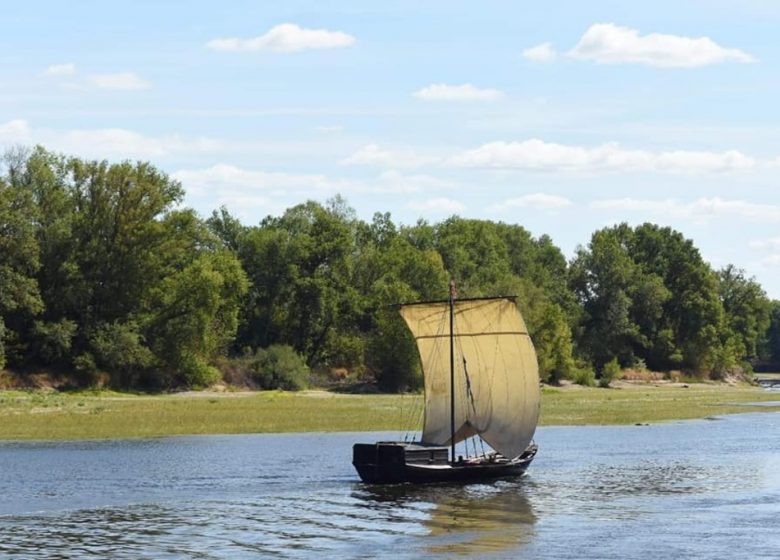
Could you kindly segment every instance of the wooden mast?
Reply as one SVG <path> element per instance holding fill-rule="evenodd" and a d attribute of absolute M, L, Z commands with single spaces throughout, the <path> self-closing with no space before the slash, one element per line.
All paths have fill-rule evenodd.
<path fill-rule="evenodd" d="M 455 397 L 454 393 L 455 389 L 454 370 L 454 308 L 455 286 L 454 278 L 450 280 L 449 300 L 450 346 L 450 421 L 451 449 L 452 463 L 454 464 L 456 459 L 455 450 Z"/>

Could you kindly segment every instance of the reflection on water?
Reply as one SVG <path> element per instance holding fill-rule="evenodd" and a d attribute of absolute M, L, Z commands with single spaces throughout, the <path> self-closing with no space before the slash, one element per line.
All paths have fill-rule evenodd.
<path fill-rule="evenodd" d="M 702 421 L 639 427 L 544 428 L 536 435 L 541 449 L 526 478 L 460 486 L 377 486 L 360 483 L 349 462 L 352 442 L 391 438 L 396 434 L 302 434 L 192 437 L 145 440 L 70 443 L 0 443 L 0 558 L 369 558 L 471 557 L 565 559 L 780 558 L 780 538 L 774 528 L 780 515 L 780 423 L 775 413 L 729 416 L 718 422 Z"/>
<path fill-rule="evenodd" d="M 384 486 L 368 485 L 353 494 L 363 500 L 367 507 L 404 508 L 408 504 L 427 504 L 427 514 L 421 521 L 421 525 L 428 530 L 425 544 L 426 552 L 432 554 L 452 554 L 475 556 L 514 550 L 531 539 L 535 517 L 521 480 L 516 482 L 497 481 L 492 484 L 415 486 L 411 485 Z"/>

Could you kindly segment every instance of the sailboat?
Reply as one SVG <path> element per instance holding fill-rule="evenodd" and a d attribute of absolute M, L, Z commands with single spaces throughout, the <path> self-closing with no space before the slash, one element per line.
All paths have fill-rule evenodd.
<path fill-rule="evenodd" d="M 425 391 L 423 431 L 419 442 L 382 441 L 371 444 L 358 443 L 353 446 L 353 463 L 362 481 L 370 483 L 415 483 L 472 481 L 523 475 L 539 450 L 533 441 L 540 408 L 538 365 L 533 345 L 514 297 L 502 297 L 458 299 L 452 282 L 449 299 L 441 301 L 399 304 L 399 311 L 416 341 L 422 364 Z M 456 444 L 471 439 L 475 454 L 456 455 Z M 477 440 L 483 451 L 476 453 Z M 485 443 L 492 449 L 484 451 Z"/>

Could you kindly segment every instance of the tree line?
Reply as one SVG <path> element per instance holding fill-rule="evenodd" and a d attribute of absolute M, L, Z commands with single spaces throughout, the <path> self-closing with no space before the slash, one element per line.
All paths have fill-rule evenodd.
<path fill-rule="evenodd" d="M 183 206 L 183 186 L 148 163 L 89 161 L 37 149 L 14 148 L 5 153 L 0 180 L 0 366 L 24 373 L 40 369 L 74 373 L 85 385 L 103 380 L 119 387 L 163 388 L 204 385 L 245 375 L 262 387 L 296 388 L 305 384 L 308 371 L 339 371 L 376 382 L 384 390 L 417 389 L 421 382 L 416 348 L 392 304 L 446 298 L 450 277 L 456 280 L 460 297 L 516 294 L 537 350 L 542 379 L 552 382 L 589 374 L 604 376 L 616 365 L 662 371 L 680 370 L 715 377 L 780 363 L 780 302 L 770 300 L 757 282 L 732 265 L 714 271 L 691 242 L 675 230 L 648 223 L 635 227 L 622 224 L 597 230 L 569 262 L 546 234 L 536 238 L 520 225 L 452 217 L 438 223 L 395 224 L 389 214 L 376 213 L 370 223 L 359 219 L 343 198 L 337 196 L 324 204 L 307 201 L 254 225 L 244 225 L 223 207 L 205 219 Z"/>

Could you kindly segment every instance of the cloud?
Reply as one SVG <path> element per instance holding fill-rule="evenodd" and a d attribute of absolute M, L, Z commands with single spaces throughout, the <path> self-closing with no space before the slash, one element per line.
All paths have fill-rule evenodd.
<path fill-rule="evenodd" d="M 451 157 L 446 163 L 459 167 L 489 168 L 544 172 L 578 172 L 583 173 L 624 172 L 705 173 L 751 170 L 755 165 L 755 160 L 735 150 L 720 153 L 697 151 L 652 152 L 644 150 L 626 150 L 616 143 L 609 143 L 593 147 L 572 146 L 545 142 L 537 138 L 520 142 L 493 142 Z"/>
<path fill-rule="evenodd" d="M 637 212 L 681 219 L 690 219 L 701 223 L 717 219 L 733 218 L 772 222 L 780 220 L 780 206 L 771 204 L 760 204 L 739 200 L 725 200 L 718 197 L 712 198 L 700 198 L 691 202 L 682 202 L 676 199 L 667 199 L 661 200 L 626 198 L 598 200 L 590 204 L 590 208 L 602 210 L 616 210 L 622 212 Z"/>
<path fill-rule="evenodd" d="M 412 201 L 407 204 L 407 208 L 428 214 L 452 214 L 462 212 L 466 207 L 463 203 L 449 198 L 435 198 L 422 201 Z"/>
<path fill-rule="evenodd" d="M 157 137 L 144 135 L 134 131 L 120 128 L 94 129 L 73 129 L 64 131 L 34 128 L 24 119 L 16 119 L 0 125 L 0 143 L 5 144 L 21 143 L 25 144 L 40 143 L 51 149 L 90 158 L 143 159 L 185 154 L 196 155 L 223 151 L 228 148 L 224 142 L 202 137 L 186 137 L 175 134 L 166 135 Z"/>
<path fill-rule="evenodd" d="M 773 237 L 775 238 L 770 238 L 758 240 L 754 240 L 749 243 L 750 247 L 758 249 L 772 249 L 780 251 L 780 237 Z"/>
<path fill-rule="evenodd" d="M 767 166 L 772 167 L 780 167 L 780 156 L 777 157 L 767 162 Z"/>
<path fill-rule="evenodd" d="M 412 168 L 421 166 L 434 161 L 434 158 L 418 155 L 410 151 L 392 151 L 380 148 L 378 145 L 372 143 L 365 146 L 341 161 L 341 165 L 383 166 L 381 167 L 408 168 Z"/>
<path fill-rule="evenodd" d="M 354 36 L 338 31 L 331 31 L 323 29 L 307 29 L 291 23 L 277 25 L 261 36 L 247 39 L 233 38 L 219 38 L 211 40 L 206 44 L 207 48 L 218 51 L 227 52 L 270 51 L 272 52 L 289 53 L 312 49 L 324 49 L 348 47 L 353 45 L 357 41 Z"/>
<path fill-rule="evenodd" d="M 42 133 L 43 138 L 49 138 L 45 143 L 58 149 L 91 157 L 104 158 L 116 157 L 122 159 L 140 159 L 155 158 L 178 154 L 209 153 L 223 149 L 223 145 L 220 141 L 201 137 L 189 138 L 174 134 L 158 137 L 146 136 L 131 130 L 116 128 L 107 129 L 77 129 L 59 133 Z"/>
<path fill-rule="evenodd" d="M 249 170 L 226 164 L 218 164 L 204 169 L 190 170 L 181 170 L 174 173 L 173 177 L 182 182 L 187 190 L 192 189 L 196 192 L 206 192 L 210 191 L 219 192 L 276 192 L 324 190 L 329 191 L 337 191 L 349 186 L 347 182 L 333 181 L 321 174 L 297 174 Z"/>
<path fill-rule="evenodd" d="M 525 59 L 535 62 L 550 62 L 556 59 L 557 54 L 551 43 L 548 42 L 523 50 L 522 55 Z"/>
<path fill-rule="evenodd" d="M 70 76 L 76 74 L 76 68 L 75 64 L 71 63 L 66 63 L 62 64 L 51 65 L 44 71 L 44 75 L 51 76 Z"/>
<path fill-rule="evenodd" d="M 119 72 L 121 73 L 101 74 L 95 74 L 88 77 L 88 82 L 94 86 L 103 89 L 130 90 L 136 90 L 147 89 L 151 87 L 150 83 L 132 72 Z"/>
<path fill-rule="evenodd" d="M 31 135 L 31 129 L 28 122 L 23 119 L 16 119 L 0 124 L 0 143 L 7 144 L 25 143 L 30 141 Z"/>
<path fill-rule="evenodd" d="M 451 182 L 427 175 L 420 174 L 408 175 L 403 174 L 395 170 L 387 170 L 380 174 L 376 181 L 367 189 L 376 192 L 402 194 L 418 192 L 429 192 L 435 190 L 457 189 L 457 186 Z"/>
<path fill-rule="evenodd" d="M 413 93 L 414 97 L 427 101 L 493 101 L 503 97 L 503 92 L 495 89 L 484 89 L 478 88 L 469 83 L 460 85 L 432 84 L 427 86 Z"/>
<path fill-rule="evenodd" d="M 299 196 L 313 196 L 323 194 L 348 193 L 353 192 L 403 194 L 449 188 L 453 188 L 453 184 L 425 175 L 404 175 L 395 170 L 385 171 L 376 178 L 363 181 L 333 178 L 320 174 L 304 174 L 244 169 L 230 164 L 219 164 L 203 169 L 182 169 L 172 175 L 182 182 L 188 192 L 192 191 L 196 194 L 215 193 L 221 197 L 229 195 L 234 198 L 240 194 L 245 197 L 249 193 L 262 193 L 266 195 L 276 195 L 293 193 Z"/>
<path fill-rule="evenodd" d="M 555 195 L 551 195 L 543 193 L 534 193 L 515 198 L 506 200 L 500 203 L 488 207 L 488 211 L 501 213 L 512 209 L 523 208 L 527 208 L 540 210 L 555 211 L 571 206 L 572 202 L 567 198 Z"/>
<path fill-rule="evenodd" d="M 730 61 L 742 63 L 754 62 L 756 58 L 738 49 L 720 47 L 708 37 L 695 38 L 656 33 L 641 36 L 637 30 L 608 23 L 593 24 L 584 34 L 576 45 L 567 55 L 573 58 L 605 64 L 626 63 L 636 63 L 659 67 L 678 67 L 685 68 L 698 67 Z"/>

